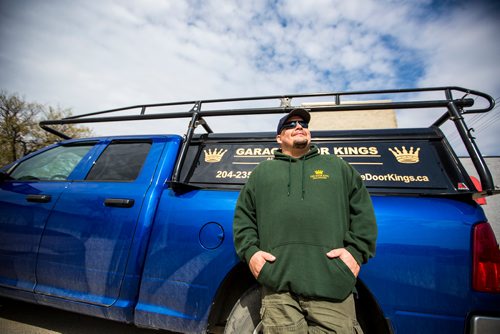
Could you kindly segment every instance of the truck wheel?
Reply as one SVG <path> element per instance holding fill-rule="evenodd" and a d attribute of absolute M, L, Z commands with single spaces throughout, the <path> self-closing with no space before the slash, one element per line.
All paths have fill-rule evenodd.
<path fill-rule="evenodd" d="M 247 334 L 258 333 L 261 331 L 260 318 L 261 296 L 260 288 L 258 286 L 254 286 L 247 290 L 238 300 L 234 306 L 229 316 L 225 327 L 224 334 Z"/>

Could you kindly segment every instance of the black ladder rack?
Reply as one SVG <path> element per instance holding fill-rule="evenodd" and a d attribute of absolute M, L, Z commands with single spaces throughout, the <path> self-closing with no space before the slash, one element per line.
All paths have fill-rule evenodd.
<path fill-rule="evenodd" d="M 208 134 L 213 132 L 207 122 L 205 117 L 220 116 L 233 116 L 286 113 L 295 108 L 302 107 L 292 105 L 292 99 L 305 98 L 328 97 L 334 99 L 335 105 L 312 106 L 306 108 L 312 112 L 397 109 L 443 108 L 447 111 L 430 126 L 439 127 L 449 120 L 453 121 L 480 178 L 484 195 L 492 195 L 495 191 L 493 179 L 472 135 L 463 118 L 464 114 L 488 112 L 494 108 L 495 102 L 491 96 L 484 93 L 460 87 L 451 86 L 441 87 L 343 92 L 281 95 L 218 99 L 213 99 L 177 102 L 138 105 L 84 114 L 65 118 L 58 120 L 48 120 L 40 122 L 40 126 L 45 130 L 64 139 L 71 139 L 67 135 L 51 127 L 55 125 L 130 121 L 163 119 L 186 118 L 190 120 L 172 178 L 172 183 L 179 183 L 180 171 L 184 163 L 187 151 L 193 137 L 195 130 L 200 124 Z M 399 101 L 391 102 L 343 103 L 343 99 L 350 97 L 370 96 L 378 98 L 385 95 L 399 95 L 424 93 L 435 92 L 442 93 L 442 99 Z M 275 101 L 279 103 L 279 107 L 251 108 L 203 109 L 203 107 L 218 104 L 249 101 Z M 191 108 L 187 111 L 160 113 L 146 113 L 151 110 L 160 107 L 168 107 Z M 475 104 L 475 99 L 483 99 L 486 103 L 486 107 L 470 109 Z M 139 110 L 137 115 L 116 115 L 116 113 L 131 110 Z"/>

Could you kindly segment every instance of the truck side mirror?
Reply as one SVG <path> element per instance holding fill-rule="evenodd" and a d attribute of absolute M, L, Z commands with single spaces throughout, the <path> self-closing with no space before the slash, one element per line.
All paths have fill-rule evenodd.
<path fill-rule="evenodd" d="M 10 175 L 3 171 L 0 171 L 0 182 L 3 182 L 7 180 L 11 180 L 13 179 Z"/>

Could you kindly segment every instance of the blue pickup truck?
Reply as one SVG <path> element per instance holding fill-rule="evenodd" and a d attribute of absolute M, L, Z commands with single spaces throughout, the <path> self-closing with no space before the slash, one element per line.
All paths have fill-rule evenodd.
<path fill-rule="evenodd" d="M 22 300 L 145 327 L 188 333 L 252 333 L 259 323 L 259 287 L 246 266 L 236 256 L 233 245 L 232 218 L 239 191 L 259 161 L 271 159 L 277 146 L 273 133 L 214 133 L 208 124 L 210 117 L 281 114 L 297 106 L 296 101 L 329 99 L 335 103 L 311 104 L 311 113 L 381 109 L 409 109 L 418 114 L 421 109 L 444 110 L 429 127 L 421 128 L 312 132 L 313 142 L 319 146 L 322 154 L 336 154 L 350 163 L 359 171 L 372 196 L 379 229 L 376 257 L 363 267 L 357 283 L 357 309 L 360 322 L 366 334 L 500 333 L 500 253 L 496 239 L 477 199 L 497 192 L 490 173 L 464 120 L 464 114 L 490 111 L 495 101 L 487 94 L 458 87 L 273 96 L 185 102 L 135 106 L 42 122 L 41 127 L 65 139 L 2 168 L 0 176 L 0 296 Z M 187 118 L 190 124 L 185 135 L 144 135 L 73 139 L 67 137 L 57 126 L 68 124 L 172 119 Z M 481 187 L 476 187 L 456 156 L 440 127 L 445 123 L 453 126 L 461 137 L 479 175 Z M 360 104 L 343 102 L 357 98 L 373 101 Z M 160 107 L 169 107 L 168 112 L 156 112 Z M 432 98 L 417 98 L 425 93 L 432 94 Z M 201 126 L 205 130 L 202 134 L 194 130 Z M 278 106 L 261 106 L 270 101 Z"/>

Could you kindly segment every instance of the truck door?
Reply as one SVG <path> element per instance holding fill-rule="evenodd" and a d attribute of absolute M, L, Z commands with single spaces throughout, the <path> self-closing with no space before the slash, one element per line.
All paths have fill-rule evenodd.
<path fill-rule="evenodd" d="M 151 140 L 119 140 L 99 144 L 105 148 L 88 173 L 79 181 L 72 182 L 62 194 L 46 224 L 41 240 L 36 272 L 37 282 L 35 293 L 95 304 L 110 306 L 118 297 L 124 276 L 129 252 L 143 201 L 148 191 L 163 145 L 159 143 L 154 146 Z"/>
<path fill-rule="evenodd" d="M 89 152 L 95 143 L 78 143 L 76 144 L 57 146 L 39 153 L 22 161 L 6 176 L 0 182 L 0 286 L 8 287 L 32 292 L 35 285 L 35 263 L 41 235 L 48 217 L 60 195 L 67 187 L 75 169 Z"/>

